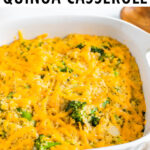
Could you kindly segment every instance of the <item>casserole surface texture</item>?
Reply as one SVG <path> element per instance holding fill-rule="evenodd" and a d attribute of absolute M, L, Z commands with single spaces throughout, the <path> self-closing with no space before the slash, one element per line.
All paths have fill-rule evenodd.
<path fill-rule="evenodd" d="M 32 40 L 27 40 L 23 38 L 21 33 L 19 33 L 19 39 L 10 44 L 0 47 L 0 136 L 0 150 L 6 149 L 7 150 L 50 150 L 68 150 L 70 149 L 75 150 L 95 148 L 119 144 L 130 142 L 143 136 L 145 121 L 145 113 L 146 109 L 140 76 L 137 64 L 126 46 L 111 38 L 102 36 L 95 36 L 76 34 L 71 34 L 64 38 L 58 38 L 48 39 L 45 34 L 38 37 Z"/>

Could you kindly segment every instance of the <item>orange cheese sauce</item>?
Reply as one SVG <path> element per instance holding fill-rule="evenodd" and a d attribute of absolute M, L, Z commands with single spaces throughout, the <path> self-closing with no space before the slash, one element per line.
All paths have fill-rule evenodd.
<path fill-rule="evenodd" d="M 19 38 L 10 44 L 0 47 L 0 150 L 71 150 L 79 150 L 88 149 L 126 143 L 137 139 L 143 136 L 145 121 L 145 113 L 146 109 L 140 76 L 138 68 L 134 58 L 130 53 L 128 48 L 119 42 L 109 37 L 74 34 L 69 35 L 64 38 L 46 38 L 46 35 L 42 35 L 30 40 L 23 39 L 21 32 Z"/>

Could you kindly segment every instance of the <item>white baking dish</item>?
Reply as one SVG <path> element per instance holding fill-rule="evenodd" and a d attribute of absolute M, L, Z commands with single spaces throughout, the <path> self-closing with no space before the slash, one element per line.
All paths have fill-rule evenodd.
<path fill-rule="evenodd" d="M 1 23 L 0 24 L 0 45 L 8 43 L 12 41 L 18 30 L 22 30 L 23 34 L 24 34 L 25 38 L 33 38 L 38 35 L 45 33 L 48 33 L 50 37 L 59 36 L 65 36 L 70 33 L 94 34 L 97 35 L 104 35 L 113 37 L 125 44 L 129 47 L 132 54 L 135 57 L 140 70 L 141 77 L 143 82 L 143 86 L 144 94 L 146 102 L 147 109 L 146 114 L 146 120 L 147 120 L 145 132 L 143 137 L 135 141 L 125 144 L 114 146 L 102 148 L 97 148 L 100 150 L 141 150 L 144 143 L 150 141 L 150 67 L 148 63 L 147 59 L 150 55 L 150 35 L 138 28 L 123 21 L 118 20 L 110 18 L 101 17 L 75 16 L 51 16 L 47 17 L 41 17 L 18 20 L 11 20 Z M 147 53 L 147 57 L 146 56 Z"/>

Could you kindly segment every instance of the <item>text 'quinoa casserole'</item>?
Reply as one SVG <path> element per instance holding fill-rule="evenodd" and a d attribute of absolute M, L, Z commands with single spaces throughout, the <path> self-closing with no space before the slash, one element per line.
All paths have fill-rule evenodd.
<path fill-rule="evenodd" d="M 146 109 L 140 76 L 137 64 L 126 46 L 111 38 L 102 36 L 95 36 L 75 34 L 71 34 L 64 38 L 47 38 L 45 34 L 31 40 L 27 40 L 23 38 L 21 33 L 19 33 L 19 39 L 10 44 L 0 47 L 0 150 L 81 150 L 120 144 L 130 142 L 143 136 L 145 121 L 145 113 Z"/>

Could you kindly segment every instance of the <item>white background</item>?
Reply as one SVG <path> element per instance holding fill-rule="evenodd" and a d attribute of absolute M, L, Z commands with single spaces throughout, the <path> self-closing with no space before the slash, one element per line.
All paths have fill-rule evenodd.
<path fill-rule="evenodd" d="M 120 11 L 122 7 L 123 6 L 103 6 L 85 7 L 80 6 L 76 7 L 72 7 L 66 6 L 67 7 L 61 6 L 55 6 L 53 7 L 18 7 L 14 7 L 0 8 L 0 16 L 1 21 L 0 22 L 3 20 L 5 20 L 9 19 L 13 17 L 18 18 L 22 18 L 30 16 L 40 16 L 44 15 L 63 14 L 68 14 L 85 15 L 95 15 L 106 16 L 110 16 L 114 17 L 119 18 Z"/>

